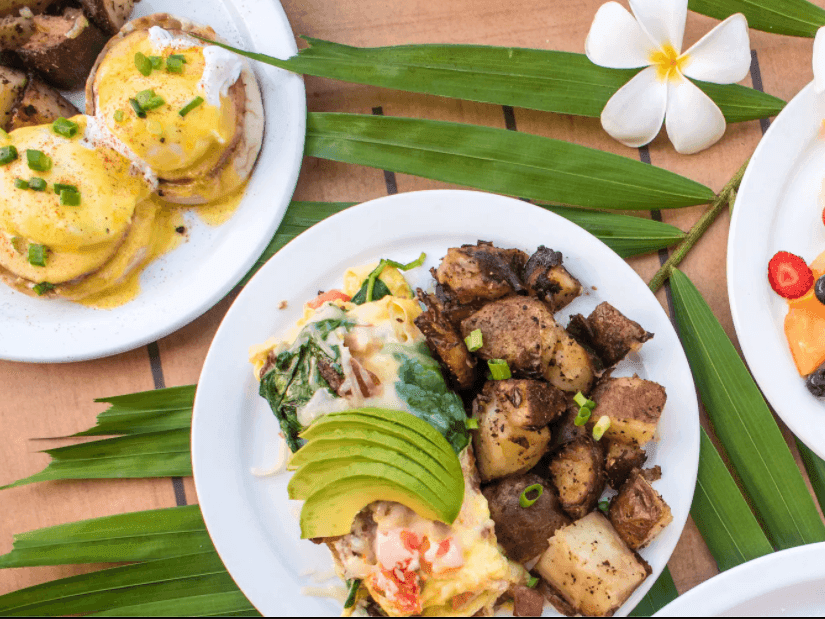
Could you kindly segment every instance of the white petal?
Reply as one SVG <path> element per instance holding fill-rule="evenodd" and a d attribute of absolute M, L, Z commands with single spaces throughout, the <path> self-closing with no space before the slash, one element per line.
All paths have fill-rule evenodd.
<path fill-rule="evenodd" d="M 586 40 L 585 47 L 586 54 L 590 61 L 600 66 L 611 68 L 637 68 L 650 65 L 650 54 L 657 49 L 630 13 L 621 5 L 616 2 L 608 2 L 600 7 L 595 16 Z"/>
<path fill-rule="evenodd" d="M 721 138 L 724 133 L 726 125 L 723 114 L 716 104 L 703 92 L 686 78 L 677 73 L 668 83 L 666 126 L 667 133 L 677 152 L 684 154 L 693 154 L 709 147 Z"/>
<path fill-rule="evenodd" d="M 688 2 L 684 0 L 629 0 L 630 7 L 641 26 L 655 44 L 660 48 L 666 45 L 670 45 L 679 53 L 682 47 Z"/>
<path fill-rule="evenodd" d="M 751 55 L 747 19 L 741 14 L 734 14 L 719 24 L 703 37 L 686 52 L 687 62 L 681 69 L 687 77 L 720 84 L 728 84 L 740 81 L 746 77 L 750 69 Z"/>
<path fill-rule="evenodd" d="M 668 85 L 657 77 L 657 67 L 648 67 L 635 76 L 612 96 L 601 113 L 601 124 L 610 136 L 630 147 L 639 147 L 648 143 L 654 139 L 661 128 L 667 105 Z"/>
<path fill-rule="evenodd" d="M 818 93 L 825 91 L 825 27 L 822 27 L 817 31 L 813 47 L 813 56 L 812 61 L 815 87 L 815 91 Z"/>

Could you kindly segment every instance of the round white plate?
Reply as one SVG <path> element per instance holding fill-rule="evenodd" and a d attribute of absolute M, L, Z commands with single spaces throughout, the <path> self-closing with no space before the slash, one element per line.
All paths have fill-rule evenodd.
<path fill-rule="evenodd" d="M 254 68 L 262 91 L 266 119 L 263 148 L 240 207 L 225 224 L 216 227 L 205 224 L 192 211 L 186 213 L 188 240 L 180 247 L 150 264 L 141 275 L 141 293 L 135 300 L 113 310 L 96 310 L 63 300 L 50 301 L 29 297 L 0 284 L 0 359 L 31 362 L 67 362 L 101 357 L 129 350 L 165 336 L 197 318 L 227 294 L 255 263 L 276 231 L 295 188 L 303 154 L 306 116 L 306 95 L 301 77 L 267 65 L 255 63 Z M 136 5 L 133 18 L 161 11 L 210 25 L 231 44 L 286 59 L 297 52 L 293 34 L 280 4 L 272 0 L 143 0 Z M 73 96 L 73 102 L 83 110 L 82 97 Z"/>
<path fill-rule="evenodd" d="M 727 260 L 728 289 L 733 321 L 742 351 L 752 373 L 763 393 L 784 422 L 804 443 L 821 457 L 825 458 L 825 403 L 810 394 L 795 367 L 783 328 L 788 303 L 771 289 L 767 276 L 767 266 L 772 256 L 780 249 L 801 256 L 809 263 L 825 249 L 825 227 L 822 220 L 823 203 L 820 194 L 825 173 L 825 141 L 820 137 L 822 114 L 818 109 L 811 83 L 799 93 L 777 117 L 755 151 L 739 190 L 731 223 Z"/>
<path fill-rule="evenodd" d="M 661 464 L 664 477 L 654 485 L 672 508 L 674 521 L 642 554 L 654 571 L 617 614 L 626 614 L 638 603 L 665 565 L 681 533 L 690 508 L 696 478 L 699 449 L 698 409 L 693 381 L 681 345 L 664 311 L 639 276 L 603 243 L 571 222 L 543 209 L 515 199 L 469 191 L 423 191 L 377 199 L 329 217 L 291 242 L 269 261 L 238 296 L 219 329 L 205 361 L 195 401 L 192 434 L 192 458 L 199 503 L 216 548 L 234 580 L 263 615 L 340 615 L 341 603 L 335 600 L 302 595 L 302 587 L 319 587 L 311 573 L 330 573 L 332 561 L 326 548 L 299 538 L 298 514 L 301 502 L 287 500 L 287 474 L 256 478 L 251 468 L 268 469 L 276 459 L 279 427 L 266 402 L 258 396 L 258 384 L 247 360 L 249 348 L 285 331 L 301 316 L 302 305 L 318 293 L 342 285 L 342 273 L 348 266 L 366 264 L 384 257 L 407 263 L 426 251 L 426 265 L 405 274 L 412 287 L 432 288 L 429 267 L 437 265 L 448 248 L 482 239 L 503 247 L 516 247 L 532 253 L 541 244 L 563 252 L 566 267 L 582 282 L 588 292 L 558 314 L 565 324 L 568 314 L 587 313 L 605 299 L 656 336 L 640 352 L 623 361 L 617 374 L 637 374 L 665 385 L 669 399 L 659 425 L 660 442 L 649 450 L 651 465 Z"/>
<path fill-rule="evenodd" d="M 731 569 L 697 586 L 678 598 L 653 616 L 657 617 L 714 616 L 755 617 L 789 616 L 825 617 L 825 541 L 770 554 Z"/>

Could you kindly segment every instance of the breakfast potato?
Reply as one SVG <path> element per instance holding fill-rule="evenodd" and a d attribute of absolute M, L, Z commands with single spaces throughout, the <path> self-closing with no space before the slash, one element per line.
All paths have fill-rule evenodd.
<path fill-rule="evenodd" d="M 33 17 L 21 16 L 8 16 L 0 20 L 0 50 L 13 50 L 18 48 L 28 41 L 35 32 L 35 21 Z"/>
<path fill-rule="evenodd" d="M 55 4 L 56 0 L 0 0 L 0 17 L 11 15 L 18 15 L 21 9 L 27 8 L 36 14 L 41 13 L 53 4 Z"/>
<path fill-rule="evenodd" d="M 544 605 L 544 596 L 537 590 L 524 585 L 516 585 L 512 587 L 510 592 L 513 598 L 513 616 L 518 617 L 528 617 L 541 616 Z"/>
<path fill-rule="evenodd" d="M 600 380 L 589 397 L 596 403 L 587 426 L 591 428 L 604 416 L 610 417 L 610 426 L 604 435 L 609 439 L 632 443 L 641 446 L 653 439 L 658 422 L 666 402 L 665 388 L 657 383 L 634 377 L 608 378 Z"/>
<path fill-rule="evenodd" d="M 27 81 L 26 86 L 21 98 L 17 101 L 9 119 L 7 128 L 8 132 L 21 127 L 48 124 L 61 117 L 70 118 L 80 113 L 77 109 L 56 90 L 34 77 L 30 75 Z"/>
<path fill-rule="evenodd" d="M 603 302 L 597 306 L 591 314 L 586 318 L 579 314 L 572 317 L 567 329 L 579 340 L 592 348 L 608 367 L 616 364 L 632 351 L 638 351 L 644 343 L 652 338 L 653 334 L 645 331 L 638 323 L 627 318 L 618 310 L 607 302 Z"/>
<path fill-rule="evenodd" d="M 587 429 L 584 425 L 578 426 L 574 423 L 579 411 L 579 407 L 568 393 L 568 399 L 567 406 L 563 414 L 551 425 L 552 437 L 549 453 L 554 453 L 567 444 L 581 437 L 590 435 Z"/>
<path fill-rule="evenodd" d="M 128 19 L 132 12 L 136 0 L 81 0 L 82 7 L 91 20 L 104 32 L 111 35 L 116 34 L 118 31 Z"/>
<path fill-rule="evenodd" d="M 496 537 L 510 559 L 519 563 L 523 563 L 541 555 L 548 548 L 548 540 L 559 528 L 570 524 L 570 519 L 562 510 L 550 484 L 540 476 L 530 473 L 520 475 L 512 475 L 499 480 L 485 487 L 482 491 L 488 502 L 491 517 L 495 524 Z M 534 504 L 523 508 L 518 500 L 527 487 L 539 484 L 544 489 Z M 533 498 L 532 494 L 527 498 Z"/>
<path fill-rule="evenodd" d="M 614 440 L 606 440 L 605 454 L 605 469 L 609 487 L 618 490 L 625 482 L 632 471 L 643 466 L 647 458 L 647 454 L 637 445 Z"/>
<path fill-rule="evenodd" d="M 532 294 L 543 300 L 549 305 L 552 312 L 556 312 L 566 306 L 582 293 L 582 287 L 579 281 L 569 273 L 562 263 L 562 254 L 544 246 L 540 246 L 536 252 L 530 257 L 524 268 L 524 280 Z"/>
<path fill-rule="evenodd" d="M 585 395 L 589 393 L 597 376 L 601 373 L 592 355 L 563 328 L 558 327 L 556 347 L 553 353 L 552 359 L 545 369 L 545 377 L 551 384 L 560 389 L 572 393 L 581 392 Z"/>
<path fill-rule="evenodd" d="M 458 389 L 465 390 L 471 387 L 475 381 L 475 371 L 476 363 L 475 359 L 467 348 L 463 339 L 450 322 L 446 319 L 441 311 L 441 306 L 435 295 L 428 295 L 419 288 L 417 292 L 419 300 L 428 308 L 413 321 L 425 337 L 429 348 L 435 357 L 440 360 L 447 370 L 447 375 L 456 385 Z"/>
<path fill-rule="evenodd" d="M 608 517 L 617 532 L 631 550 L 637 550 L 646 546 L 673 520 L 671 509 L 639 469 L 635 469 L 615 497 L 611 501 Z"/>
<path fill-rule="evenodd" d="M 67 9 L 61 16 L 40 15 L 34 18 L 36 31 L 26 43 L 17 49 L 17 53 L 26 66 L 37 71 L 49 82 L 59 88 L 72 90 L 83 86 L 98 55 L 106 43 L 107 37 L 87 19 L 80 9 Z"/>
<path fill-rule="evenodd" d="M 527 291 L 522 283 L 520 275 L 527 260 L 527 254 L 517 249 L 500 249 L 488 242 L 480 241 L 475 245 L 464 245 L 459 248 L 450 248 L 433 274 L 436 279 L 445 289 L 447 294 L 463 305 L 480 301 L 494 300 L 505 296 Z"/>
<path fill-rule="evenodd" d="M 23 72 L 6 67 L 0 65 L 0 129 L 9 130 L 9 126 L 15 107 L 22 95 L 28 82 L 28 76 Z"/>
<path fill-rule="evenodd" d="M 549 547 L 541 557 L 535 568 L 553 589 L 557 590 L 578 613 L 588 616 L 610 616 L 623 604 L 651 572 L 650 567 L 635 553 L 629 549 L 607 519 L 597 510 L 572 524 L 557 530 L 549 542 Z"/>
<path fill-rule="evenodd" d="M 563 398 L 550 386 L 538 381 L 519 379 L 499 381 L 488 381 L 482 391 L 473 402 L 473 417 L 478 420 L 478 429 L 473 432 L 473 444 L 482 481 L 487 481 L 508 475 L 525 472 L 535 466 L 547 450 L 552 434 L 546 425 L 563 411 Z"/>
<path fill-rule="evenodd" d="M 558 492 L 562 508 L 574 520 L 581 519 L 595 508 L 605 487 L 606 478 L 604 470 L 604 451 L 602 445 L 589 436 L 583 436 L 564 446 L 553 458 L 549 467 L 551 478 Z"/>

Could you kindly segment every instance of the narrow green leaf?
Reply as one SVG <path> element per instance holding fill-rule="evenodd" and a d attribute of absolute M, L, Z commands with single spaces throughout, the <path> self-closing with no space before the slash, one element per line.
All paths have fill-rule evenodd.
<path fill-rule="evenodd" d="M 148 391 L 114 397 L 100 398 L 94 401 L 109 403 L 111 407 L 98 415 L 96 426 L 88 430 L 75 434 L 74 437 L 141 433 L 186 428 L 191 427 L 191 415 L 195 392 L 195 385 L 182 386 Z"/>
<path fill-rule="evenodd" d="M 53 459 L 44 470 L 32 476 L 0 488 L 0 490 L 42 481 L 72 479 L 142 478 L 192 475 L 190 451 L 190 431 L 186 429 L 173 430 L 113 438 L 53 449 L 45 450 Z"/>
<path fill-rule="evenodd" d="M 825 10 L 805 0 L 689 0 L 689 10 L 722 20 L 736 13 L 743 13 L 747 19 L 749 27 L 777 34 L 806 37 L 814 37 L 819 27 L 825 25 Z"/>
<path fill-rule="evenodd" d="M 160 602 L 204 595 L 238 591 L 237 587 L 214 551 L 117 567 L 62 579 L 31 587 L 0 596 L 0 615 L 21 616 L 83 614 L 107 611 L 144 603 L 148 600 Z"/>
<path fill-rule="evenodd" d="M 247 57 L 297 73 L 412 92 L 567 114 L 598 118 L 610 97 L 639 71 L 608 69 L 592 64 L 584 54 L 546 50 L 468 45 L 415 45 L 372 48 L 360 48 L 304 37 L 311 45 L 286 61 L 221 45 Z M 781 99 L 737 85 L 720 85 L 696 82 L 720 107 L 728 122 L 736 122 L 776 115 L 786 103 Z"/>
<path fill-rule="evenodd" d="M 650 617 L 679 596 L 678 592 L 668 568 L 666 566 L 659 577 L 645 596 L 629 615 L 632 617 Z"/>
<path fill-rule="evenodd" d="M 246 616 L 261 616 L 240 590 L 217 593 L 208 593 L 197 595 L 187 595 L 181 598 L 158 601 L 154 601 L 119 607 L 106 611 L 96 613 L 90 616 L 166 617 L 201 616 L 226 616 L 230 614 L 242 613 Z"/>
<path fill-rule="evenodd" d="M 305 155 L 411 174 L 499 193 L 570 205 L 612 209 L 674 208 L 708 202 L 716 196 L 709 188 L 677 174 L 624 157 L 566 142 L 508 130 L 438 121 L 349 114 L 309 113 Z"/>
<path fill-rule="evenodd" d="M 292 201 L 275 235 L 266 249 L 249 272 L 237 285 L 244 286 L 251 278 L 272 256 L 291 240 L 306 230 L 322 220 L 355 204 L 351 202 L 341 202 L 333 203 Z"/>
<path fill-rule="evenodd" d="M 564 217 L 583 228 L 601 240 L 623 258 L 649 253 L 672 246 L 684 239 L 685 233 L 672 225 L 646 218 L 607 212 L 587 210 L 569 207 L 539 204 L 544 208 Z"/>
<path fill-rule="evenodd" d="M 813 489 L 822 510 L 825 511 L 825 462 L 806 446 L 802 441 L 797 438 L 796 443 Z"/>
<path fill-rule="evenodd" d="M 189 506 L 130 513 L 76 522 L 37 530 L 15 535 L 13 551 L 0 557 L 0 568 L 92 563 L 127 562 L 166 558 L 203 552 L 213 549 L 198 506 Z"/>
<path fill-rule="evenodd" d="M 747 369 L 719 323 L 697 290 L 684 274 L 674 269 L 670 279 L 673 291 L 675 312 L 682 339 L 703 403 L 716 432 L 743 484 L 761 522 L 774 546 L 781 549 L 825 540 L 825 525 L 820 518 L 800 472 L 772 415 Z"/>
<path fill-rule="evenodd" d="M 719 454 L 704 430 L 702 428 L 698 478 L 690 513 L 716 562 L 719 570 L 723 571 L 772 552 L 773 548 L 766 537 Z"/>

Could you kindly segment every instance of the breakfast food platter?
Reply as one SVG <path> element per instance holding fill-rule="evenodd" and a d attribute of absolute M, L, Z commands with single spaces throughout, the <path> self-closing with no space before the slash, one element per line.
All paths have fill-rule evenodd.
<path fill-rule="evenodd" d="M 96 358 L 125 351 L 155 340 L 179 328 L 204 313 L 230 291 L 253 265 L 273 236 L 285 212 L 296 183 L 303 152 L 306 112 L 304 85 L 300 77 L 269 66 L 257 66 L 252 69 L 261 92 L 262 114 L 255 107 L 256 90 L 245 91 L 247 124 L 257 125 L 257 136 L 251 141 L 264 144 L 255 164 L 255 150 L 248 148 L 246 171 L 255 165 L 239 205 L 229 218 L 215 209 L 198 212 L 196 206 L 185 210 L 175 227 L 182 240 L 177 247 L 151 262 L 140 275 L 140 291 L 134 299 L 109 309 L 98 309 L 60 298 L 38 298 L 60 292 L 60 287 L 35 290 L 36 295 L 28 295 L 7 286 L 0 286 L 0 359 L 34 362 L 62 362 Z M 265 0 L 240 4 L 217 1 L 195 3 L 145 0 L 137 4 L 131 17 L 134 21 L 156 13 L 172 14 L 187 21 L 212 26 L 219 36 L 231 44 L 288 59 L 296 50 L 293 33 L 279 3 Z M 177 180 L 166 187 L 166 198 L 181 203 L 200 201 L 205 185 Z M 67 98 L 81 109 L 93 112 L 95 107 L 86 108 L 82 91 L 66 92 Z M 223 189 L 239 181 L 220 174 L 215 176 Z M 108 114 L 124 126 L 122 110 Z M 190 186 L 189 195 L 170 195 L 180 188 Z M 189 118 L 199 117 L 210 106 L 202 105 Z M 150 97 L 146 97 L 146 110 L 152 110 Z M 170 29 L 179 21 L 164 22 Z M 256 81 L 250 73 L 246 84 Z M 93 90 L 97 103 L 101 95 Z"/>
<path fill-rule="evenodd" d="M 699 440 L 698 408 L 687 363 L 669 320 L 642 280 L 607 247 L 577 226 L 543 209 L 510 198 L 464 191 L 427 191 L 382 198 L 344 211 L 321 223 L 286 246 L 249 283 L 233 305 L 213 341 L 200 378 L 193 416 L 192 452 L 195 481 L 204 520 L 224 564 L 247 597 L 263 614 L 297 614 L 338 615 L 342 603 L 328 597 L 342 586 L 330 572 L 333 562 L 327 549 L 300 539 L 298 504 L 287 500 L 288 474 L 261 475 L 279 459 L 280 428 L 267 403 L 258 394 L 259 384 L 248 362 L 249 349 L 288 329 L 302 316 L 303 303 L 322 291 L 341 287 L 341 269 L 374 262 L 381 258 L 412 262 L 424 251 L 425 264 L 404 274 L 412 288 L 433 289 L 429 270 L 449 248 L 484 239 L 499 247 L 512 247 L 532 251 L 541 244 L 563 252 L 566 268 L 583 283 L 585 292 L 559 315 L 588 314 L 605 299 L 656 336 L 618 364 L 614 377 L 634 376 L 661 383 L 667 391 L 667 403 L 658 426 L 656 442 L 649 445 L 647 466 L 661 466 L 662 477 L 654 486 L 671 508 L 673 520 L 641 553 L 653 571 L 615 614 L 626 615 L 642 598 L 668 561 L 689 513 L 698 462 Z M 290 267 L 298 262 L 304 266 L 299 272 Z"/>
<path fill-rule="evenodd" d="M 795 434 L 820 457 L 825 457 L 825 428 L 822 424 L 823 402 L 809 392 L 795 365 L 784 328 L 789 304 L 772 290 L 767 275 L 769 262 L 777 252 L 788 251 L 810 263 L 825 250 L 825 226 L 822 219 L 823 207 L 822 193 L 825 150 L 821 126 L 823 115 L 821 98 L 815 95 L 813 84 L 809 84 L 787 106 L 775 120 L 754 153 L 738 193 L 729 236 L 727 266 L 728 289 L 733 320 L 744 356 L 757 383 L 775 411 Z M 815 343 L 819 335 L 810 333 Z"/>

